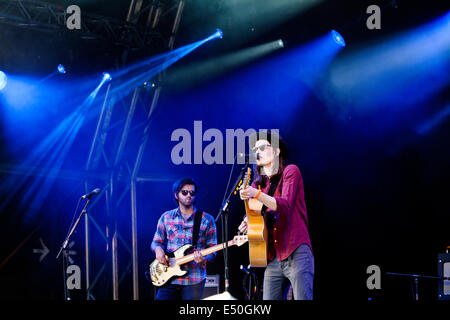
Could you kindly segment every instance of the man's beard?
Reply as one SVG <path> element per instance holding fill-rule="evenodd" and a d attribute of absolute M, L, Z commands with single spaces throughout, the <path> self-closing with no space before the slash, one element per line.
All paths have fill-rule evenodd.
<path fill-rule="evenodd" d="M 194 201 L 192 200 L 188 201 L 188 200 L 183 201 L 179 200 L 179 203 L 184 206 L 184 207 L 189 208 L 193 207 Z"/>

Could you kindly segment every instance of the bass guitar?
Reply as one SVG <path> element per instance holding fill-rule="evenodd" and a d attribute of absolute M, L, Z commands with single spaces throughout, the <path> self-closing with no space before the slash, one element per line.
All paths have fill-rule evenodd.
<path fill-rule="evenodd" d="M 161 264 L 156 258 L 149 266 L 149 271 L 151 280 L 154 285 L 159 287 L 165 284 L 173 277 L 184 276 L 188 271 L 180 269 L 182 265 L 194 260 L 194 256 L 193 253 L 185 255 L 185 252 L 190 250 L 193 246 L 191 244 L 187 244 L 172 252 L 167 254 L 168 260 L 167 265 Z M 226 246 L 226 242 L 204 249 L 200 251 L 201 255 L 205 256 L 225 248 Z M 247 235 L 238 235 L 228 242 L 228 246 L 232 246 L 235 245 L 240 246 L 248 241 Z"/>

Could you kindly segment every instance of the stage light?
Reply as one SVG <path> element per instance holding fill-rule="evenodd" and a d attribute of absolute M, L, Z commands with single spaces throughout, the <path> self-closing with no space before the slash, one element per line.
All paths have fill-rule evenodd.
<path fill-rule="evenodd" d="M 344 39 L 341 34 L 340 34 L 335 30 L 333 30 L 331 31 L 333 39 L 335 42 L 337 44 L 343 47 L 345 47 L 346 44 Z"/>
<path fill-rule="evenodd" d="M 112 79 L 111 75 L 108 73 L 104 72 L 103 75 L 103 81 L 105 82 L 107 81 L 111 81 Z"/>
<path fill-rule="evenodd" d="M 136 86 L 140 86 L 145 82 L 152 78 L 175 63 L 179 60 L 198 48 L 212 40 L 223 37 L 223 33 L 219 28 L 214 33 L 203 39 L 159 55 L 155 56 L 149 58 L 122 69 L 114 73 L 114 78 L 118 81 L 116 86 L 114 86 L 112 93 L 121 92 L 121 94 L 130 93 Z M 160 84 L 156 83 L 156 87 L 160 87 Z M 104 74 L 105 78 L 109 76 Z"/>
<path fill-rule="evenodd" d="M 216 32 L 199 43 L 205 43 L 209 41 L 213 40 L 217 38 L 221 38 L 220 39 L 223 37 L 223 34 L 222 30 L 218 29 L 216 29 Z"/>
<path fill-rule="evenodd" d="M 62 74 L 65 74 L 66 72 L 65 67 L 61 64 L 59 64 L 57 68 L 58 72 Z"/>
<path fill-rule="evenodd" d="M 173 69 L 168 72 L 165 82 L 172 84 L 178 88 L 185 88 L 193 85 L 196 83 L 204 82 L 215 77 L 229 72 L 235 69 L 262 58 L 263 57 L 283 48 L 284 48 L 285 43 L 280 39 L 250 47 L 222 55 L 214 58 Z"/>
<path fill-rule="evenodd" d="M 397 121 L 403 124 L 406 117 L 410 117 L 410 112 L 424 112 L 429 101 L 447 88 L 450 78 L 448 67 L 450 48 L 450 42 L 449 31 L 450 21 L 448 14 L 433 19 L 428 22 L 397 34 L 386 37 L 366 46 L 339 57 L 329 70 L 327 82 L 324 87 L 330 107 L 342 106 L 340 117 L 344 117 L 348 114 L 357 113 L 361 116 L 374 116 L 373 125 L 388 130 L 395 127 Z M 381 110 L 385 111 L 396 110 L 389 118 L 389 126 L 384 121 Z M 426 132 L 426 128 L 418 131 Z"/>
<path fill-rule="evenodd" d="M 0 72 L 0 91 L 4 89 L 7 83 L 7 77 L 5 73 L 1 71 Z"/>
<path fill-rule="evenodd" d="M 146 81 L 143 83 L 143 87 L 146 89 L 156 88 L 157 87 L 157 83 L 153 81 Z"/>

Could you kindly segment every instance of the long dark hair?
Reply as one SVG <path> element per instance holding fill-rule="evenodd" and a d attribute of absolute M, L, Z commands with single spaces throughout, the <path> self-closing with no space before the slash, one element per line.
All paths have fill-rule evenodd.
<path fill-rule="evenodd" d="M 256 184 L 256 186 L 261 188 L 262 189 L 266 187 L 267 186 L 267 182 L 266 175 L 262 173 L 263 167 L 255 164 L 254 167 L 254 181 Z M 289 164 L 287 160 L 285 160 L 281 157 L 279 157 L 279 164 L 277 173 L 270 177 L 269 181 L 270 180 L 271 184 L 274 182 L 278 182 L 281 177 L 284 170 L 287 165 Z"/>

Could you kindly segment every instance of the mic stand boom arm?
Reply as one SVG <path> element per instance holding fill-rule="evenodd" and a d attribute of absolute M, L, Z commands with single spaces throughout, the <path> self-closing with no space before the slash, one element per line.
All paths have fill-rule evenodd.
<path fill-rule="evenodd" d="M 62 252 L 63 252 L 63 269 L 64 291 L 64 299 L 66 300 L 70 300 L 69 293 L 67 287 L 67 272 L 66 274 L 68 265 L 67 260 L 67 246 L 71 237 L 79 223 L 83 215 L 87 213 L 86 209 L 90 201 L 91 197 L 88 197 L 85 205 L 79 216 L 73 226 L 70 230 L 59 251 L 56 257 L 57 260 Z"/>
<path fill-rule="evenodd" d="M 90 197 L 89 197 L 82 211 L 70 231 L 62 245 L 58 254 L 56 257 L 57 260 L 63 250 L 65 250 L 72 235 L 79 223 L 79 222 L 84 214 L 87 213 L 86 210 L 87 207 L 90 201 Z"/>

